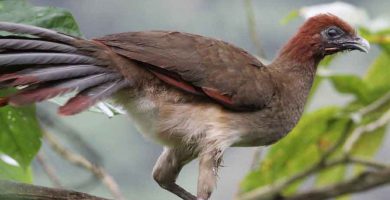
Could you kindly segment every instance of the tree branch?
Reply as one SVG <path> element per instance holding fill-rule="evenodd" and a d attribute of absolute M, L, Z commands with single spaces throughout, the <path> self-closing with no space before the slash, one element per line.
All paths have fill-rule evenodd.
<path fill-rule="evenodd" d="M 343 145 L 348 135 L 353 127 L 353 120 L 350 119 L 348 122 L 344 131 L 336 143 L 326 151 L 324 152 L 319 161 L 319 162 L 311 167 L 301 172 L 296 174 L 289 178 L 285 180 L 280 181 L 270 186 L 263 187 L 241 195 L 236 198 L 236 200 L 272 200 L 280 198 L 282 191 L 295 182 L 306 178 L 317 173 L 335 166 L 343 164 L 357 164 L 377 169 L 378 170 L 382 170 L 390 168 L 390 167 L 382 163 L 377 162 L 356 157 L 345 154 L 341 157 L 336 159 L 329 160 L 330 156 L 342 145 Z M 314 189 L 310 191 L 310 192 L 319 190 L 318 189 Z M 299 193 L 295 195 L 303 194 L 304 193 Z M 353 190 L 349 192 L 357 192 Z M 367 186 L 367 189 L 372 188 Z M 291 197 L 286 197 L 287 199 Z M 390 177 L 386 178 L 390 179 Z M 346 190 L 342 192 L 346 192 Z M 300 199 L 304 200 L 304 198 Z M 313 200 L 309 198 L 307 199 Z"/>
<path fill-rule="evenodd" d="M 0 181 L 0 199 L 15 200 L 54 200 L 52 199 L 61 200 L 109 200 L 104 198 L 94 196 L 84 193 L 72 191 L 71 190 L 55 189 L 45 187 L 37 186 L 26 184 L 7 181 Z"/>
<path fill-rule="evenodd" d="M 290 185 L 302 179 L 310 176 L 327 168 L 328 168 L 341 164 L 345 163 L 346 160 L 343 158 L 339 158 L 341 159 L 336 159 L 330 162 L 325 162 L 321 164 L 322 165 L 317 164 L 285 180 L 283 180 L 274 184 L 270 187 L 263 187 L 247 193 L 240 196 L 235 199 L 237 200 L 271 200 L 277 197 L 282 191 L 284 189 Z"/>
<path fill-rule="evenodd" d="M 123 200 L 125 199 L 122 194 L 120 190 L 118 185 L 112 177 L 112 176 L 107 173 L 102 167 L 94 165 L 92 163 L 82 156 L 72 152 L 67 149 L 60 143 L 58 141 L 53 135 L 45 131 L 44 130 L 44 135 L 47 141 L 54 151 L 70 162 L 77 166 L 79 166 L 91 172 L 102 181 L 102 182 L 108 189 L 114 197 L 115 199 L 119 200 Z"/>
<path fill-rule="evenodd" d="M 368 190 L 375 187 L 390 183 L 390 168 L 386 168 L 379 171 L 369 172 L 365 172 L 358 176 L 354 178 L 344 182 L 336 184 L 330 186 L 317 189 L 313 189 L 309 191 L 296 194 L 282 199 L 283 200 L 323 200 L 349 193 L 360 192 Z"/>
<path fill-rule="evenodd" d="M 378 109 L 388 103 L 389 103 L 390 99 L 390 91 L 388 92 L 380 98 L 366 106 L 362 108 L 356 112 L 351 115 L 351 117 L 354 121 L 355 123 L 359 123 L 364 115 L 368 114 Z"/>
<path fill-rule="evenodd" d="M 46 158 L 43 153 L 44 152 L 40 152 L 39 154 L 38 152 L 37 158 L 36 156 L 38 162 L 41 166 L 42 168 L 45 172 L 50 180 L 56 188 L 62 188 L 62 184 L 61 184 L 60 180 L 56 174 L 55 169 L 48 163 L 47 162 Z"/>
<path fill-rule="evenodd" d="M 380 128 L 384 126 L 390 122 L 390 110 L 388 110 L 378 119 L 368 124 L 367 124 L 360 126 L 353 131 L 351 135 L 347 140 L 344 145 L 344 150 L 346 154 L 349 154 L 353 148 L 355 144 L 363 134 L 367 132 L 371 132 Z"/>
<path fill-rule="evenodd" d="M 78 131 L 58 120 L 55 120 L 55 117 L 42 106 L 38 106 L 39 108 L 39 112 L 37 112 L 37 116 L 44 128 L 49 128 L 56 131 L 56 133 L 62 134 L 63 137 L 60 139 L 66 139 L 68 143 L 71 143 L 72 150 L 77 149 L 78 154 L 82 153 L 83 157 L 87 158 L 89 162 L 93 163 L 94 165 L 103 166 L 103 160 L 97 151 L 85 141 L 83 137 L 81 137 L 82 134 Z M 77 181 L 77 184 L 72 184 L 68 186 L 62 186 L 69 188 L 88 188 L 95 187 L 99 182 L 99 178 L 92 174 L 90 175 L 92 176 L 85 180 Z"/>
<path fill-rule="evenodd" d="M 338 165 L 347 164 L 357 164 L 377 169 L 378 170 L 390 170 L 390 166 L 381 163 L 356 157 L 345 156 L 325 162 L 321 164 L 317 164 L 293 176 L 286 180 L 278 182 L 270 187 L 266 187 L 257 189 L 253 191 L 242 195 L 236 198 L 236 200 L 272 200 L 280 198 L 280 193 L 289 186 L 297 181 L 301 180 L 322 171 L 333 167 Z M 383 177 L 385 180 L 389 179 L 389 182 L 382 182 L 378 179 L 378 185 L 388 183 L 390 182 L 390 173 L 388 177 Z M 349 191 L 345 190 L 343 194 L 347 193 L 358 192 L 354 190 Z M 314 189 L 306 193 L 311 193 L 320 189 Z M 353 188 L 359 188 L 360 186 L 355 184 Z M 283 199 L 290 200 L 289 197 L 285 197 Z M 295 195 L 297 196 L 304 193 L 299 193 Z M 303 198 L 301 199 L 295 198 L 301 200 L 307 200 Z M 312 200 L 316 199 L 307 198 Z M 367 173 L 372 173 L 370 172 L 364 172 Z M 355 183 L 359 184 L 359 182 Z M 370 189 L 370 187 L 366 189 Z"/>
<path fill-rule="evenodd" d="M 358 157 L 354 156 L 347 156 L 346 158 L 347 162 L 362 165 L 368 167 L 374 168 L 379 170 L 384 169 L 388 167 L 389 167 L 389 165 L 382 163 L 371 160 Z"/>

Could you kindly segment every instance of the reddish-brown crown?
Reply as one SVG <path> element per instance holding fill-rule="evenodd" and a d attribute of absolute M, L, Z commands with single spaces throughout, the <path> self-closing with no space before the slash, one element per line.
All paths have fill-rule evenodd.
<path fill-rule="evenodd" d="M 309 34 L 318 33 L 328 27 L 332 26 L 336 26 L 343 30 L 351 35 L 352 35 L 356 34 L 356 30 L 346 22 L 334 15 L 330 14 L 319 14 L 308 19 L 305 23 L 300 29 L 299 32 L 303 34 Z"/>
<path fill-rule="evenodd" d="M 295 36 L 289 40 L 289 41 L 282 49 L 279 56 L 278 60 L 289 60 L 294 59 L 295 61 L 302 62 L 311 61 L 313 57 L 318 61 L 323 57 L 321 44 L 322 42 L 321 36 L 321 32 L 327 28 L 332 26 L 336 26 L 346 32 L 347 34 L 354 35 L 356 34 L 356 30 L 346 22 L 334 15 L 330 14 L 320 14 L 315 16 L 308 19 L 301 27 Z"/>

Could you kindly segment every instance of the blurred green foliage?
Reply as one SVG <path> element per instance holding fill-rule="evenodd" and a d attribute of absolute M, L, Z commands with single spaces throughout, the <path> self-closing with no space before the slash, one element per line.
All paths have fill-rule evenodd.
<path fill-rule="evenodd" d="M 20 108 L 14 108 L 9 106 L 0 109 L 0 155 L 5 155 L 10 157 L 17 162 L 17 167 L 5 159 L 0 159 L 0 179 L 7 179 L 25 182 L 31 182 L 32 179 L 30 167 L 31 162 L 39 150 L 41 145 L 41 130 L 35 114 L 35 106 L 28 106 Z M 16 22 L 44 27 L 56 30 L 73 35 L 79 36 L 81 35 L 76 22 L 70 13 L 62 9 L 46 7 L 34 7 L 23 0 L 2 0 L 0 3 L 0 21 Z M 0 90 L 0 96 L 5 96 L 11 90 Z"/>
<path fill-rule="evenodd" d="M 37 26 L 51 29 L 71 35 L 76 36 L 81 36 L 79 28 L 72 15 L 72 14 L 65 10 L 60 8 L 48 7 L 39 7 L 33 6 L 24 0 L 0 0 L 0 20 L 3 21 L 13 22 L 33 25 Z"/>

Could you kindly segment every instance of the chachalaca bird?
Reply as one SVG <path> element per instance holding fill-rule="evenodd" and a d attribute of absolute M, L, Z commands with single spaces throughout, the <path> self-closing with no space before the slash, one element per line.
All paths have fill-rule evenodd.
<path fill-rule="evenodd" d="M 32 26 L 5 22 L 0 22 L 0 30 L 25 35 L 11 36 L 1 36 L 0 41 L 0 87 L 17 87 L 20 91 L 0 99 L 0 105 L 21 106 L 45 100 L 65 93 L 76 92 L 75 96 L 58 109 L 61 115 L 73 115 L 85 110 L 99 101 L 112 97 L 117 104 L 124 107 L 140 132 L 163 145 L 164 149 L 153 170 L 153 177 L 161 187 L 186 200 L 205 200 L 209 198 L 216 184 L 217 171 L 224 151 L 230 146 L 256 146 L 269 145 L 283 138 L 299 121 L 319 63 L 325 56 L 343 51 L 357 50 L 367 52 L 369 48 L 369 42 L 357 35 L 356 30 L 333 14 L 321 14 L 308 19 L 293 37 L 286 44 L 270 65 L 264 65 L 258 59 L 242 49 L 220 40 L 182 32 L 158 31 L 132 32 L 114 34 L 89 40 L 71 36 L 51 30 Z M 199 167 L 198 188 L 196 197 L 175 183 L 181 168 L 195 158 L 199 158 Z"/>

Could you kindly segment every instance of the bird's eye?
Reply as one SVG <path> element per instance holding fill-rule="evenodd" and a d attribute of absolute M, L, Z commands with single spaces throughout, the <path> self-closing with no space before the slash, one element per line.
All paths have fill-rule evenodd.
<path fill-rule="evenodd" d="M 333 27 L 329 28 L 326 32 L 327 36 L 331 38 L 337 38 L 343 35 L 344 32 L 340 29 L 335 27 Z"/>

